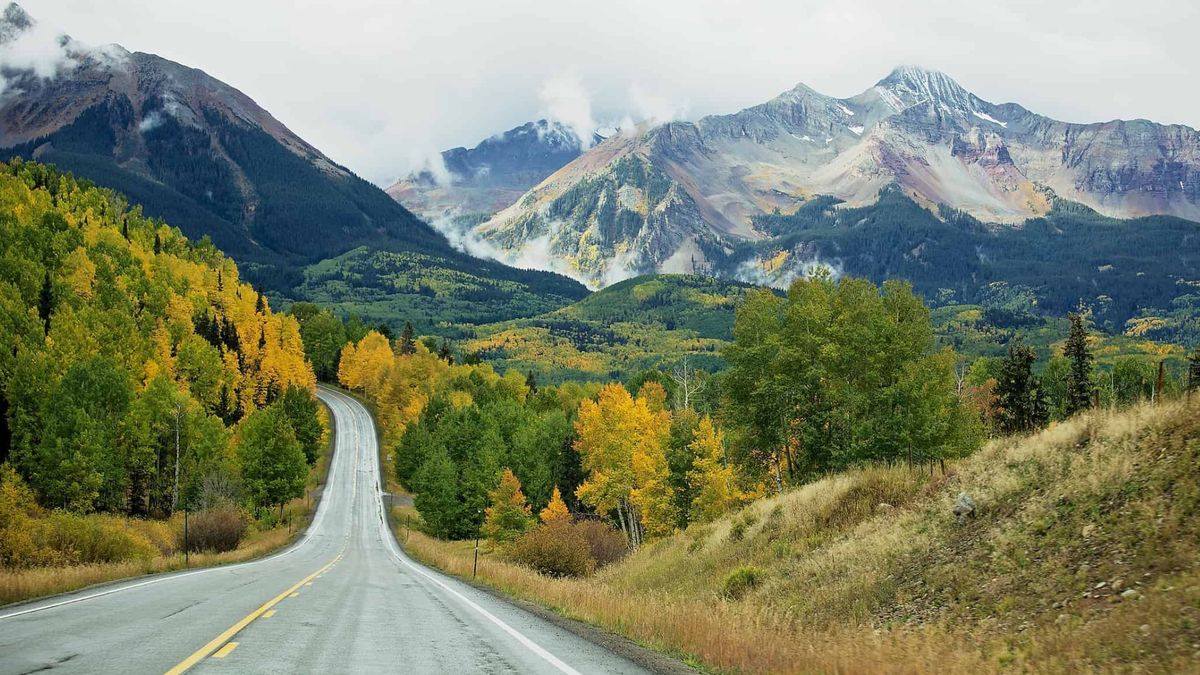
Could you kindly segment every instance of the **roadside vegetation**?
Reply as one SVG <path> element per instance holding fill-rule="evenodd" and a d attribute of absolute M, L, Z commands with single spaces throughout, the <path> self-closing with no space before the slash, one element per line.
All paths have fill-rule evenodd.
<path fill-rule="evenodd" d="M 902 465 L 854 468 L 754 502 L 711 523 L 695 525 L 644 547 L 589 577 L 549 577 L 509 560 L 499 546 L 484 546 L 477 577 L 489 585 L 722 672 L 1191 672 L 1200 664 L 1200 560 L 1195 543 L 1200 537 L 1200 396 L 1117 411 L 1105 409 L 1088 412 L 1034 434 L 1000 438 L 935 474 Z M 472 576 L 472 542 L 450 542 L 411 532 L 407 549 L 424 561 L 461 576 Z M 975 508 L 959 518 L 953 511 L 965 493 Z"/>
<path fill-rule="evenodd" d="M 294 317 L 272 313 L 264 297 L 239 280 L 237 267 L 206 240 L 192 244 L 177 231 L 128 207 L 119 196 L 40 164 L 15 161 L 0 167 L 0 456 L 0 603 L 75 588 L 94 581 L 181 566 L 183 510 L 198 536 L 189 538 L 190 562 L 220 561 L 257 555 L 288 540 L 289 519 L 302 516 L 327 440 L 327 420 L 314 395 L 315 379 Z"/>

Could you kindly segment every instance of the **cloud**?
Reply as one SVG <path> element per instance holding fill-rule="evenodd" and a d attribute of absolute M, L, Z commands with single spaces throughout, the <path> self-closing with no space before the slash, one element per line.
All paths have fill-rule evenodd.
<path fill-rule="evenodd" d="M 628 95 L 634 118 L 637 122 L 649 122 L 655 124 L 687 119 L 689 105 L 685 103 L 675 102 L 660 93 L 651 90 L 635 82 L 629 88 Z"/>
<path fill-rule="evenodd" d="M 595 121 L 589 94 L 577 77 L 565 75 L 558 75 L 545 81 L 539 89 L 539 98 L 542 108 L 541 115 L 549 120 L 561 123 L 573 131 L 584 149 L 591 147 L 594 135 L 599 125 Z"/>
<path fill-rule="evenodd" d="M 76 67 L 77 61 L 76 53 L 81 46 L 71 41 L 69 37 L 44 24 L 33 22 L 23 28 L 9 24 L 11 30 L 0 44 L 0 70 L 11 72 L 15 71 L 29 73 L 41 79 L 52 79 L 61 73 Z M 0 74 L 0 94 L 9 87 L 9 79 Z"/>

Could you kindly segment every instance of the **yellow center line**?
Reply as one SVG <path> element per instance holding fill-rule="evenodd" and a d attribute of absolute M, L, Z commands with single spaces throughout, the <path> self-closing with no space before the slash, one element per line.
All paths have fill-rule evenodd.
<path fill-rule="evenodd" d="M 213 654 L 213 658 L 224 658 L 232 652 L 238 646 L 239 642 L 228 642 L 223 647 Z"/>
<path fill-rule="evenodd" d="M 246 616 L 174 667 L 167 671 L 167 675 L 177 675 L 186 671 L 211 654 L 257 618 L 264 614 L 284 599 L 295 594 L 298 589 L 319 574 L 329 569 L 343 554 L 339 554 L 335 559 L 320 569 L 301 580 L 292 587 L 276 596 L 263 605 Z"/>

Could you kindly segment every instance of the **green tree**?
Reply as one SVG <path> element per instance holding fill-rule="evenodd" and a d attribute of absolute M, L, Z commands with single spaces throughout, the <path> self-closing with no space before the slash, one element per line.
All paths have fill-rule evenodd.
<path fill-rule="evenodd" d="M 402 355 L 412 355 L 415 351 L 415 343 L 414 330 L 410 322 L 406 320 L 399 342 L 399 353 Z"/>
<path fill-rule="evenodd" d="M 959 399 L 952 352 L 936 350 L 929 311 L 906 283 L 886 282 L 881 289 L 862 279 L 833 280 L 828 274 L 794 282 L 785 300 L 768 291 L 750 292 L 735 318 L 734 341 L 723 353 L 729 365 L 722 382 L 723 416 L 740 451 L 733 455 L 752 475 L 767 470 L 777 487 L 862 462 L 928 459 L 961 455 L 978 446 L 977 433 L 961 434 L 955 423 L 970 417 Z"/>
<path fill-rule="evenodd" d="M 289 422 L 287 415 L 278 404 L 249 413 L 240 425 L 237 455 L 241 467 L 243 483 L 248 496 L 255 507 L 280 506 L 294 498 L 303 496 L 307 480 L 307 464 L 304 453 Z"/>
<path fill-rule="evenodd" d="M 1034 350 L 1017 338 L 1010 345 L 997 382 L 996 393 L 998 400 L 998 426 L 1003 433 L 1020 433 L 1039 428 L 1045 424 L 1048 412 L 1045 408 L 1044 394 L 1040 389 L 1040 385 L 1031 368 L 1037 359 Z"/>
<path fill-rule="evenodd" d="M 293 314 L 300 322 L 300 332 L 305 351 L 318 378 L 326 382 L 336 381 L 341 350 L 348 342 L 346 328 L 340 319 L 328 310 L 309 311 L 305 303 L 298 303 L 292 307 Z"/>
<path fill-rule="evenodd" d="M 1189 355 L 1189 364 L 1187 384 L 1187 390 L 1190 392 L 1200 389 L 1200 345 Z"/>
<path fill-rule="evenodd" d="M 458 469 L 442 445 L 435 445 L 430 450 L 429 454 L 414 477 L 414 487 L 417 491 L 414 502 L 424 521 L 431 535 L 441 538 L 447 538 L 458 532 L 462 519 L 462 506 L 458 497 Z"/>
<path fill-rule="evenodd" d="M 1074 313 L 1069 315 L 1071 326 L 1069 335 L 1064 348 L 1064 357 L 1070 361 L 1071 366 L 1068 381 L 1066 403 L 1064 414 L 1069 417 L 1090 408 L 1093 402 L 1092 367 L 1093 357 L 1088 345 L 1088 335 L 1082 314 Z"/>
<path fill-rule="evenodd" d="M 51 319 L 54 308 L 54 299 L 53 286 L 48 268 L 45 273 L 38 300 L 38 312 L 44 326 L 44 335 L 49 336 L 51 327 Z"/>
<path fill-rule="evenodd" d="M 45 412 L 43 433 L 37 448 L 23 449 L 16 458 L 18 467 L 44 503 L 83 512 L 95 510 L 125 510 L 128 475 L 123 457 L 126 449 L 121 433 L 132 395 L 132 386 L 127 376 L 108 357 L 92 356 L 71 365 L 59 382 Z"/>
<path fill-rule="evenodd" d="M 318 415 L 319 404 L 317 400 L 307 389 L 297 385 L 289 385 L 280 399 L 279 404 L 286 415 L 309 465 L 314 465 L 321 450 L 321 442 L 324 431 Z"/>

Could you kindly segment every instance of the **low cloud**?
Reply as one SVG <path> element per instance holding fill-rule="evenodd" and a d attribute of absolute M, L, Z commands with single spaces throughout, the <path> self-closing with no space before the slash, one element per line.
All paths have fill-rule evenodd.
<path fill-rule="evenodd" d="M 4 13 L 5 25 L 0 37 L 0 71 L 7 73 L 28 73 L 42 79 L 51 79 L 74 68 L 78 62 L 76 54 L 81 46 L 74 43 L 70 38 L 51 27 L 28 20 L 29 24 L 22 25 L 19 18 L 15 23 L 11 8 Z M 0 94 L 7 90 L 11 80 L 4 75 L 0 75 Z"/>
<path fill-rule="evenodd" d="M 539 91 L 539 98 L 541 105 L 541 116 L 551 121 L 559 122 L 570 129 L 577 137 L 582 148 L 586 149 L 592 146 L 593 137 L 599 126 L 593 116 L 590 94 L 577 77 L 566 75 L 560 75 L 544 81 Z"/>
<path fill-rule="evenodd" d="M 817 256 L 796 256 L 794 252 L 790 252 L 788 260 L 776 268 L 770 268 L 765 260 L 757 258 L 748 259 L 739 264 L 734 273 L 735 279 L 748 283 L 780 289 L 787 289 L 796 279 L 810 278 L 822 272 L 826 272 L 836 279 L 844 275 L 843 267 L 840 261 L 826 261 Z"/>

